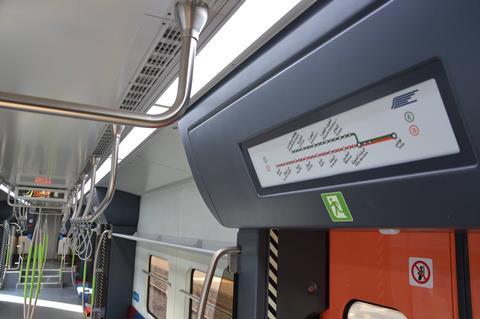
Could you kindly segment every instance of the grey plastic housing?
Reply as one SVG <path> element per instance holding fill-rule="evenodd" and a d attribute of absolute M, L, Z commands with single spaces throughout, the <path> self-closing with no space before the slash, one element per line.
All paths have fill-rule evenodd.
<path fill-rule="evenodd" d="M 480 203 L 479 198 L 480 172 L 476 155 L 480 147 L 479 77 L 480 73 L 480 2 L 472 0 L 460 1 L 441 0 L 347 1 L 319 1 L 215 87 L 191 108 L 178 124 L 195 180 L 206 203 L 219 222 L 228 227 L 254 228 L 275 227 L 330 228 L 447 228 L 472 228 L 480 226 Z M 439 90 L 450 100 L 448 107 L 456 114 L 455 133 L 462 149 L 462 159 L 443 165 L 435 165 L 403 171 L 393 166 L 379 174 L 373 169 L 348 180 L 341 176 L 324 180 L 312 181 L 309 186 L 285 188 L 271 192 L 262 192 L 256 185 L 242 147 L 243 143 L 277 128 L 285 127 L 311 112 L 319 112 L 338 101 L 379 87 L 397 77 L 413 76 L 428 63 L 434 63 L 445 83 Z M 332 222 L 319 194 L 333 191 L 342 191 L 354 220 L 345 224 Z"/>

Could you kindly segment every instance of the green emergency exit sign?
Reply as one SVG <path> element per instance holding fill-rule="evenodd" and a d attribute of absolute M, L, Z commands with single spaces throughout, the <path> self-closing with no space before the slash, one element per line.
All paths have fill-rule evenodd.
<path fill-rule="evenodd" d="M 325 193 L 321 194 L 322 199 L 332 221 L 333 222 L 352 222 L 353 218 L 342 193 L 340 192 L 334 192 L 330 193 Z"/>

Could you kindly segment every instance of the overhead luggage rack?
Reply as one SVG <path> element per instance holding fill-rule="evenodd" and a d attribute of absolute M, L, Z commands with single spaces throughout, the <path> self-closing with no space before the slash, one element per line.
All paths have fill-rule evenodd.
<path fill-rule="evenodd" d="M 142 233 L 136 233 L 133 235 L 126 235 L 117 233 L 113 233 L 112 236 L 129 240 L 157 245 L 170 248 L 205 255 L 214 255 L 216 251 L 225 247 L 235 246 L 235 243 L 219 241 L 190 238 L 184 238 L 172 236 Z"/>

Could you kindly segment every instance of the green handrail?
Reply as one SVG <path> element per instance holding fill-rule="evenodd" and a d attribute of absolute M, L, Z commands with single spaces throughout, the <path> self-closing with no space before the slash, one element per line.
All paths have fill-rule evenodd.
<path fill-rule="evenodd" d="M 26 269 L 24 283 L 24 300 L 26 300 L 27 296 L 27 284 L 30 264 L 32 255 L 33 245 L 33 237 L 30 245 L 27 260 Z M 21 273 L 20 274 L 21 276 Z"/>
<path fill-rule="evenodd" d="M 40 268 L 43 261 L 43 252 L 44 250 L 43 243 L 39 243 L 38 245 L 38 249 L 37 264 L 38 262 L 37 269 L 37 274 L 35 291 L 33 297 L 38 294 L 39 287 L 41 283 L 40 280 L 41 275 L 40 272 Z M 30 299 L 32 299 L 32 296 L 30 296 Z M 35 282 L 35 277 L 34 280 Z"/>
<path fill-rule="evenodd" d="M 9 269 L 10 267 L 10 258 L 11 260 L 10 251 L 10 242 L 7 247 L 6 265 L 6 268 L 4 269 Z"/>
<path fill-rule="evenodd" d="M 41 285 L 41 281 L 43 277 L 44 264 L 46 260 L 48 251 L 48 234 L 45 234 L 43 239 L 43 243 L 40 244 L 40 251 L 41 251 L 39 259 L 39 273 L 37 281 L 37 285 L 35 294 L 35 298 L 38 298 L 40 290 Z"/>
<path fill-rule="evenodd" d="M 94 303 L 96 284 L 96 275 L 94 272 L 92 280 L 92 285 L 91 300 L 91 304 L 92 306 L 93 307 Z M 93 312 L 93 308 L 92 307 L 92 309 Z"/>
<path fill-rule="evenodd" d="M 29 298 L 31 302 L 31 300 L 33 291 L 33 287 L 35 275 L 36 265 L 37 267 L 38 251 L 38 246 L 40 245 L 34 245 L 34 249 L 32 267 L 32 273 L 29 290 Z"/>
<path fill-rule="evenodd" d="M 87 269 L 87 260 L 85 260 L 84 263 L 83 275 L 82 288 L 82 304 L 83 314 L 85 318 L 87 315 L 85 309 L 85 301 L 86 303 L 85 292 L 86 277 Z"/>

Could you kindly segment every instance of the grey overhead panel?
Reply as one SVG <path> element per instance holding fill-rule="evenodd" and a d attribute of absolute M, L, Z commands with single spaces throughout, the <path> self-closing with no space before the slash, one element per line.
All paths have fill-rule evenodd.
<path fill-rule="evenodd" d="M 339 1 L 317 3 L 198 102 L 180 122 L 180 128 L 194 177 L 205 201 L 218 220 L 227 227 L 315 227 L 319 228 L 354 227 L 480 227 L 478 193 L 480 175 L 476 155 L 480 146 L 480 114 L 478 106 L 478 76 L 480 72 L 480 2 L 443 0 Z M 307 125 L 334 117 L 348 110 L 358 111 L 362 105 L 405 89 L 432 78 L 438 86 L 439 102 L 427 105 L 421 101 L 407 107 L 434 106 L 439 110 L 444 103 L 447 124 L 433 130 L 454 136 L 458 144 L 458 151 L 425 159 L 411 159 L 404 163 L 391 163 L 358 171 L 344 172 L 300 182 L 262 187 L 248 153 L 249 148 L 287 133 L 291 134 Z M 353 218 L 350 222 L 336 223 L 332 221 L 320 195 L 329 192 L 342 192 Z M 412 101 L 407 95 L 385 105 L 386 109 L 406 110 L 405 101 Z M 417 119 L 423 127 L 434 125 L 440 111 Z M 447 146 L 446 140 L 436 140 L 421 146 L 426 149 Z M 390 140 L 398 135 L 390 135 L 384 138 Z M 390 157 L 389 153 L 379 159 Z M 376 123 L 368 127 L 375 129 Z"/>
<path fill-rule="evenodd" d="M 104 213 L 106 219 L 109 224 L 120 227 L 125 226 L 136 227 L 138 223 L 140 202 L 140 197 L 136 195 L 127 192 L 116 190 L 115 193 L 114 198 Z M 96 190 L 100 201 L 102 201 L 105 196 L 107 189 L 103 187 L 97 187 Z M 118 212 L 123 211 L 123 214 Z"/>

